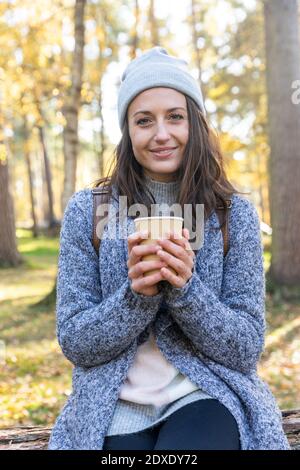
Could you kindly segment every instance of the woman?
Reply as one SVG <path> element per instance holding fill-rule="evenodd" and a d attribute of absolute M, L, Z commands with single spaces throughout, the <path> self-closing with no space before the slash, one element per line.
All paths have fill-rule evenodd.
<path fill-rule="evenodd" d="M 142 449 L 146 450 L 191 449 L 290 449 L 282 428 L 280 411 L 268 387 L 257 377 L 257 364 L 263 349 L 265 325 L 264 312 L 264 276 L 259 221 L 256 210 L 248 200 L 239 195 L 226 178 L 217 141 L 206 120 L 201 91 L 188 71 L 186 62 L 171 56 L 162 48 L 156 46 L 131 62 L 123 74 L 118 100 L 118 109 L 122 138 L 116 150 L 117 163 L 111 179 L 99 180 L 109 189 L 111 207 L 118 211 L 118 196 L 127 196 L 127 206 L 142 202 L 150 210 L 151 204 L 178 204 L 205 204 L 204 244 L 197 252 L 191 250 L 188 229 L 184 227 L 181 239 L 171 236 L 152 245 L 139 245 L 144 235 L 135 231 L 133 217 L 126 216 L 124 228 L 130 233 L 128 240 L 110 236 L 113 229 L 109 221 L 103 233 L 98 258 L 92 243 L 92 196 L 90 188 L 77 192 L 71 199 L 65 211 L 61 235 L 57 295 L 57 325 L 58 339 L 64 354 L 74 365 L 72 394 L 57 420 L 51 435 L 49 449 Z M 224 207 L 224 217 L 229 216 L 230 248 L 223 258 L 223 241 L 216 210 L 219 205 Z M 160 261 L 142 261 L 141 256 L 156 252 L 160 257 Z M 156 268 L 158 272 L 147 277 L 143 273 Z M 231 198 L 230 214 L 225 202 Z M 173 274 L 167 267 L 173 267 L 178 275 Z"/>

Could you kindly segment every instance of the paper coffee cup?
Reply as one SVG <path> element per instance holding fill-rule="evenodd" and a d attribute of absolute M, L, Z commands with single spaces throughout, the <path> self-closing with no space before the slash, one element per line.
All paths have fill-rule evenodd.
<path fill-rule="evenodd" d="M 141 245 L 148 245 L 155 244 L 157 239 L 167 238 L 166 234 L 170 232 L 174 232 L 178 238 L 183 238 L 182 234 L 183 222 L 184 219 L 180 217 L 166 216 L 155 216 L 151 217 L 143 217 L 134 219 L 135 227 L 136 231 L 139 232 L 147 231 L 149 233 L 149 237 L 145 239 L 140 242 Z M 150 254 L 142 257 L 142 260 L 145 261 L 160 260 L 161 259 L 158 255 L 154 254 Z M 155 273 L 160 271 L 160 269 L 152 269 L 152 270 L 145 272 L 143 276 L 151 275 Z M 173 273 L 177 275 L 177 273 L 172 267 L 168 267 Z"/>

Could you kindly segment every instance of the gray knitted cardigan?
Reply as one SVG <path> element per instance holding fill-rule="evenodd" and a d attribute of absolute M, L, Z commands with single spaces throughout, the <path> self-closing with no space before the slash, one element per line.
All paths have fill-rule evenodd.
<path fill-rule="evenodd" d="M 175 288 L 167 283 L 159 294 L 153 297 L 135 293 L 131 288 L 127 267 L 128 251 L 126 239 L 110 240 L 111 225 L 107 224 L 101 243 L 99 260 L 92 245 L 92 196 L 90 188 L 74 193 L 65 211 L 61 232 L 57 292 L 57 336 L 64 355 L 74 364 L 72 393 L 57 419 L 50 437 L 48 449 L 102 449 L 105 436 L 113 415 L 120 388 L 133 361 L 137 349 L 148 326 L 153 325 L 157 344 L 169 362 L 211 396 L 217 399 L 230 410 L 238 424 L 242 449 L 291 449 L 282 428 L 281 413 L 269 388 L 257 375 L 257 364 L 263 349 L 265 327 L 264 306 L 265 288 L 259 218 L 253 205 L 245 198 L 234 194 L 229 222 L 230 250 L 223 261 L 223 240 L 214 211 L 205 223 L 204 244 L 197 254 L 196 267 L 192 276 L 183 288 Z M 128 234 L 135 232 L 133 218 L 126 216 L 124 224 Z M 113 208 L 118 209 L 117 197 L 112 200 Z"/>

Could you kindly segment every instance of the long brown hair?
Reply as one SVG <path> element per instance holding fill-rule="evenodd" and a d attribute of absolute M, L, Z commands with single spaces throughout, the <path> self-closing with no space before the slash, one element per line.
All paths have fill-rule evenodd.
<path fill-rule="evenodd" d="M 193 230 L 195 230 L 195 210 L 196 204 L 204 204 L 204 215 L 205 221 L 217 207 L 222 207 L 223 218 L 221 226 L 225 223 L 227 212 L 227 202 L 234 193 L 239 193 L 228 180 L 225 172 L 223 158 L 220 148 L 219 140 L 214 130 L 209 125 L 205 117 L 196 104 L 191 98 L 185 95 L 187 104 L 189 127 L 189 138 L 184 153 L 182 163 L 178 171 L 178 178 L 180 182 L 180 187 L 177 201 L 183 209 L 185 204 L 192 204 L 193 222 Z M 146 190 L 143 172 L 143 168 L 136 159 L 133 152 L 129 131 L 127 116 L 122 130 L 122 138 L 114 150 L 115 160 L 111 163 L 115 165 L 111 176 L 104 177 L 95 182 L 94 187 L 103 185 L 107 187 L 111 196 L 112 186 L 116 187 L 119 195 L 126 196 L 128 207 L 136 203 L 144 204 L 148 209 L 148 215 L 150 216 L 151 204 L 155 203 L 155 198 Z"/>

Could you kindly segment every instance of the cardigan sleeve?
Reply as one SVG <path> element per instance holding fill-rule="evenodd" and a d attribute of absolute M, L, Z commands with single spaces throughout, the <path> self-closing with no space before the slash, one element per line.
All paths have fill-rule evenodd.
<path fill-rule="evenodd" d="M 198 351 L 215 361 L 229 368 L 245 373 L 255 370 L 264 346 L 265 320 L 265 283 L 259 217 L 253 205 L 245 199 L 241 209 L 233 215 L 239 218 L 234 237 L 230 237 L 230 248 L 224 261 L 221 293 L 219 297 L 204 284 L 196 270 L 183 288 L 175 288 L 169 284 L 164 291 L 165 301 L 174 319 Z"/>
<path fill-rule="evenodd" d="M 127 348 L 155 317 L 162 299 L 162 292 L 152 297 L 140 294 L 132 290 L 129 278 L 127 278 L 113 294 L 107 298 L 102 298 L 99 268 L 99 260 L 92 244 L 92 205 L 91 194 L 79 190 L 69 201 L 64 214 L 60 238 L 60 246 L 57 282 L 57 333 L 58 341 L 65 356 L 75 365 L 86 367 L 90 367 L 109 362 Z M 87 196 L 90 200 L 87 206 Z"/>

